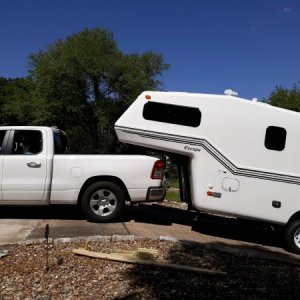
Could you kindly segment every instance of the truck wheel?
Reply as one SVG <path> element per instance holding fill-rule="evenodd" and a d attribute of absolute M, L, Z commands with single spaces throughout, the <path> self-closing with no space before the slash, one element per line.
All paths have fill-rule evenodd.
<path fill-rule="evenodd" d="M 98 222 L 106 222 L 111 221 L 115 219 L 120 216 L 123 211 L 125 207 L 125 199 L 123 190 L 116 184 L 108 181 L 104 181 L 102 182 L 97 182 L 89 186 L 86 190 L 83 195 L 82 202 L 82 208 L 88 220 Z"/>
<path fill-rule="evenodd" d="M 290 250 L 295 253 L 300 254 L 300 220 L 295 220 L 288 224 L 285 232 L 285 236 L 286 240 L 289 250 Z"/>

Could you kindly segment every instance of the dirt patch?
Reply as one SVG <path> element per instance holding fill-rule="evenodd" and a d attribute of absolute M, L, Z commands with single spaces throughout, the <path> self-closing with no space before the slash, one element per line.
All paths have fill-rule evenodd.
<path fill-rule="evenodd" d="M 0 299 L 188 299 L 211 298 L 267 299 L 297 299 L 300 295 L 300 267 L 296 265 L 277 262 L 272 260 L 252 258 L 204 248 L 199 244 L 178 243 L 145 239 L 125 242 L 89 242 L 90 250 L 111 253 L 118 249 L 133 250 L 139 247 L 151 247 L 157 249 L 159 253 L 159 260 L 173 263 L 184 264 L 203 268 L 216 269 L 227 272 L 227 275 L 223 277 L 162 269 L 153 267 L 141 266 L 84 257 L 72 254 L 71 250 L 75 247 L 83 246 L 83 243 L 71 243 L 59 245 L 50 245 L 50 268 L 48 272 L 45 271 L 45 245 L 11 246 L 9 255 L 0 259 Z"/>

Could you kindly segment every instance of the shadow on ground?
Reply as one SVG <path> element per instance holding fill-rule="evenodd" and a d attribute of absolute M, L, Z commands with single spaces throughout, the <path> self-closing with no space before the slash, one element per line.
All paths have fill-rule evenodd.
<path fill-rule="evenodd" d="M 55 205 L 51 206 L 1 206 L 0 211 L 0 219 L 48 219 L 69 220 L 82 220 L 86 219 L 84 215 L 80 209 L 76 206 L 70 205 Z"/>
<path fill-rule="evenodd" d="M 270 246 L 280 247 L 284 246 L 281 236 L 281 230 L 255 222 L 243 222 L 234 218 L 228 218 L 202 213 L 198 215 L 194 212 L 183 210 L 178 208 L 168 207 L 157 204 L 148 205 L 142 204 L 138 206 L 128 206 L 125 215 L 120 219 L 115 222 L 104 224 L 91 223 L 85 222 L 86 218 L 82 212 L 77 206 L 61 205 L 57 205 L 48 207 L 34 206 L 2 206 L 0 210 L 0 219 L 30 219 L 71 221 L 75 221 L 69 230 L 64 231 L 62 226 L 60 237 L 65 231 L 64 236 L 69 232 L 73 231 L 72 236 L 80 235 L 81 232 L 84 235 L 89 235 L 89 228 L 94 228 L 99 235 L 101 232 L 100 228 L 111 227 L 110 233 L 114 230 L 113 224 L 120 224 L 130 221 L 167 226 L 174 224 L 181 224 L 186 226 L 190 226 L 192 231 L 207 235 L 241 241 Z M 79 229 L 84 226 L 84 232 Z M 123 233 L 120 228 L 118 234 Z M 129 232 L 124 231 L 124 234 L 128 234 Z M 94 234 L 93 230 L 90 235 Z"/>
<path fill-rule="evenodd" d="M 165 258 L 168 262 L 173 263 L 187 265 L 214 270 L 220 270 L 228 274 L 222 276 L 212 275 L 141 266 L 134 266 L 131 270 L 127 271 L 127 275 L 133 282 L 132 286 L 136 286 L 136 291 L 118 299 L 220 299 L 295 299 L 299 297 L 300 287 L 298 283 L 300 278 L 299 268 L 299 264 L 294 264 L 256 257 L 242 256 L 241 254 L 245 249 L 253 251 L 253 246 L 235 246 L 237 255 L 210 249 L 207 248 L 223 247 L 227 245 L 220 243 L 209 243 L 205 247 L 198 243 L 179 243 L 171 245 L 168 249 Z M 271 251 L 264 249 L 267 256 L 273 255 Z M 282 254 L 286 260 L 288 255 Z"/>
<path fill-rule="evenodd" d="M 224 217 L 203 213 L 198 213 L 171 207 L 167 207 L 155 204 L 151 205 L 141 205 L 136 207 L 132 207 L 128 210 L 127 217 L 135 222 L 156 224 L 161 225 L 170 226 L 174 223 L 190 226 L 192 231 L 198 232 L 202 234 L 219 237 L 269 246 L 284 247 L 284 242 L 282 238 L 282 228 L 268 225 L 257 222 Z"/>

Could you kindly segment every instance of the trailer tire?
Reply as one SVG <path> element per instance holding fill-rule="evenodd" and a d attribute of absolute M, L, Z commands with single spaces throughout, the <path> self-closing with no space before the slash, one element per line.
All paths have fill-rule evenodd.
<path fill-rule="evenodd" d="M 285 233 L 285 237 L 289 250 L 295 253 L 300 254 L 300 218 L 289 223 L 286 228 Z"/>
<path fill-rule="evenodd" d="M 89 221 L 98 222 L 109 222 L 114 220 L 120 216 L 123 212 L 125 208 L 125 197 L 123 189 L 118 185 L 112 182 L 108 181 L 101 182 L 97 182 L 92 184 L 87 188 L 83 194 L 82 201 L 82 208 L 84 213 Z"/>

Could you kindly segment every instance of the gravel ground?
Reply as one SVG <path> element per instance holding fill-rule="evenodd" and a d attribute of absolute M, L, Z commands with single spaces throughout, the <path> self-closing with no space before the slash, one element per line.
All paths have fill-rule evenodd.
<path fill-rule="evenodd" d="M 45 267 L 46 250 L 44 244 L 35 245 L 9 246 L 9 255 L 0 259 L 0 299 L 144 299 L 214 299 L 218 298 L 233 299 L 300 299 L 300 266 L 230 254 L 203 248 L 200 244 L 192 243 L 186 244 L 144 239 L 134 241 L 112 242 L 89 242 L 90 250 L 111 253 L 118 249 L 135 250 L 139 247 L 156 248 L 159 253 L 159 260 L 211 269 L 217 269 L 228 273 L 224 276 L 218 276 L 176 271 L 146 266 L 134 265 L 74 255 L 70 250 L 84 246 L 78 243 L 58 244 L 50 245 L 49 262 L 50 269 L 46 272 Z"/>

